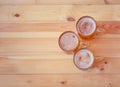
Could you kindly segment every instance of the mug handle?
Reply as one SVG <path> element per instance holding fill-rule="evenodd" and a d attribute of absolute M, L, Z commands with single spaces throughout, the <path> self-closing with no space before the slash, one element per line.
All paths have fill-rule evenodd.
<path fill-rule="evenodd" d="M 103 56 L 95 56 L 95 62 L 99 62 L 105 59 Z"/>
<path fill-rule="evenodd" d="M 90 45 L 89 42 L 87 42 L 83 41 L 85 42 L 81 41 L 80 44 L 81 49 L 82 48 L 86 48 Z"/>
<path fill-rule="evenodd" d="M 97 28 L 97 30 L 95 30 L 99 33 L 101 33 L 105 32 L 105 29 L 103 28 Z"/>

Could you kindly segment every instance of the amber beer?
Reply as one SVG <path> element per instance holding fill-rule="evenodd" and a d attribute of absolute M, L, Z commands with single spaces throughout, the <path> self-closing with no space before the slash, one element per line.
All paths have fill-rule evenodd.
<path fill-rule="evenodd" d="M 84 16 L 82 17 L 77 21 L 76 26 L 77 31 L 80 37 L 86 39 L 91 39 L 95 34 L 97 29 L 97 25 L 95 20 L 93 20 L 95 19 L 89 16 Z"/>
<path fill-rule="evenodd" d="M 60 36 L 58 42 L 61 49 L 66 52 L 71 53 L 75 52 L 79 47 L 79 45 L 80 41 L 78 36 L 76 36 L 78 35 L 71 31 L 65 31 L 67 32 L 63 32 Z"/>
<path fill-rule="evenodd" d="M 76 66 L 77 67 L 80 69 L 83 69 L 84 70 L 89 68 L 92 67 L 93 64 L 95 59 L 93 54 L 90 50 L 86 48 L 83 48 L 81 49 L 75 53 L 73 59 L 74 63 Z"/>

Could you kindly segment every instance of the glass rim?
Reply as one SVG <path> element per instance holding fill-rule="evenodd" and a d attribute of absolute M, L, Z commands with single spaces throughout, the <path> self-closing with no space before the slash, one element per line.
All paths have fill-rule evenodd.
<path fill-rule="evenodd" d="M 76 29 L 78 34 L 82 37 L 87 37 L 91 36 L 96 32 L 97 28 L 97 23 L 95 19 L 93 17 L 89 16 L 83 16 L 79 18 L 76 23 Z M 95 26 L 95 31 L 92 33 L 88 35 L 86 35 L 79 33 L 78 29 L 78 25 L 80 20 L 84 18 L 90 18 L 95 22 L 96 28 Z"/>
<path fill-rule="evenodd" d="M 76 33 L 72 31 L 66 31 L 62 33 L 59 37 L 58 42 L 59 46 L 63 51 L 70 52 L 74 52 L 78 47 L 80 43 L 80 39 Z M 77 38 L 78 42 L 75 48 L 70 50 L 67 50 L 63 49 L 60 43 L 60 41 L 61 37 L 66 33 L 70 33 L 69 32 L 74 34 Z"/>
<path fill-rule="evenodd" d="M 73 56 L 73 60 L 74 64 L 78 69 L 82 70 L 86 70 L 92 67 L 95 61 L 95 57 L 93 53 L 90 49 L 86 48 L 82 48 L 80 49 L 76 52 L 75 53 Z M 85 49 L 91 52 L 93 56 L 93 61 L 91 65 L 89 67 L 85 68 L 80 68 L 75 62 L 75 56 L 80 50 L 84 50 Z"/>

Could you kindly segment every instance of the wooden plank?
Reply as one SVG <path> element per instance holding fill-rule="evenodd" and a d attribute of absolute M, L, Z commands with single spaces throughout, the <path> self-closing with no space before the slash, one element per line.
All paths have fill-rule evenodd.
<path fill-rule="evenodd" d="M 64 32 L 0 32 L 0 38 L 49 38 L 47 39 L 52 38 L 58 38 L 60 35 L 61 34 Z M 102 39 L 107 38 L 114 38 L 119 39 L 120 37 L 120 35 L 118 34 L 107 34 L 103 33 L 99 33 L 94 37 L 97 37 L 99 39 L 100 38 L 104 38 Z"/>
<path fill-rule="evenodd" d="M 119 4 L 120 2 L 119 0 L 113 0 L 115 1 L 111 0 L 104 0 L 106 4 Z"/>
<path fill-rule="evenodd" d="M 28 56 L 26 55 L 31 56 L 41 56 L 40 58 L 44 56 L 44 55 L 48 58 L 52 56 L 55 58 L 56 58 L 58 54 L 59 56 L 59 58 L 65 58 L 66 56 L 66 55 L 59 47 L 58 43 L 58 39 L 52 38 L 51 39 L 45 38 L 27 38 L 29 39 L 22 38 L 24 39 L 20 38 L 19 39 L 17 38 L 1 38 L 0 41 L 0 56 Z M 94 52 L 95 56 L 110 57 L 120 57 L 120 49 L 119 42 L 120 44 L 120 39 L 111 38 L 109 39 L 102 39 L 96 38 L 90 41 L 87 41 L 85 42 L 89 44 L 88 47 L 90 49 Z M 98 51 L 99 49 L 99 53 Z M 46 54 L 48 55 L 45 55 Z"/>
<path fill-rule="evenodd" d="M 48 1 L 41 0 L 37 0 L 37 3 L 40 4 L 63 4 L 61 5 L 68 4 L 76 4 L 85 5 L 85 4 L 89 5 L 93 5 L 94 4 L 95 5 L 96 4 L 100 5 L 98 4 L 102 5 L 100 4 L 120 4 L 120 1 L 118 0 L 46 0 Z"/>
<path fill-rule="evenodd" d="M 0 38 L 53 38 L 60 37 L 58 36 L 62 33 L 60 32 L 20 32 L 22 33 L 18 32 L 0 32 Z"/>
<path fill-rule="evenodd" d="M 64 23 L 65 22 L 61 23 L 0 23 L 0 32 L 60 32 L 72 30 L 72 31 L 76 31 L 75 27 L 75 23 L 73 22 L 68 22 Z"/>
<path fill-rule="evenodd" d="M 94 53 L 96 55 L 102 56 L 105 57 L 103 56 L 109 57 L 113 56 L 120 57 L 119 52 L 120 54 L 120 46 L 118 45 L 119 43 L 119 39 L 102 39 L 96 38 L 89 42 L 89 45 L 90 43 L 89 47 Z"/>
<path fill-rule="evenodd" d="M 41 59 L 37 59 L 36 56 L 24 56 L 20 58 L 20 56 L 16 57 L 18 56 L 1 56 L 0 61 L 0 73 L 1 75 L 12 74 L 41 74 L 41 73 L 43 74 L 48 73 L 48 74 L 63 73 L 61 74 L 66 73 L 66 74 L 81 73 L 85 74 L 102 73 L 115 74 L 120 73 L 120 66 L 119 61 L 120 63 L 120 58 L 114 57 L 106 57 L 103 59 L 102 57 L 102 60 L 98 61 L 95 62 L 93 67 L 89 69 L 84 71 L 82 70 L 80 70 L 74 65 L 73 58 L 72 56 L 68 58 L 62 58 L 62 56 L 64 56 L 63 54 L 61 57 L 61 59 L 56 57 L 56 59 L 53 59 L 52 56 L 49 56 L 49 60 L 48 58 L 44 58 L 44 56 L 41 58 L 41 55 L 40 57 Z M 30 57 L 30 59 L 28 58 Z M 97 56 L 96 58 L 98 58 Z"/>
<path fill-rule="evenodd" d="M 119 34 L 120 30 L 120 22 L 118 21 L 97 21 L 97 25 L 99 30 L 101 28 L 105 30 L 105 33 L 112 34 Z"/>
<path fill-rule="evenodd" d="M 92 75 L 86 74 L 69 74 L 71 75 L 67 74 L 59 74 L 55 75 L 51 74 L 53 75 L 45 74 L 46 75 L 40 74 L 42 75 L 0 75 L 0 85 L 3 87 L 17 87 L 15 86 L 20 87 L 57 87 L 55 86 L 60 87 L 66 87 L 64 86 L 71 87 L 119 87 L 120 85 L 118 84 L 120 80 L 120 75 L 118 74 L 114 75 L 116 74 L 90 74 Z"/>
<path fill-rule="evenodd" d="M 28 5 L 35 4 L 37 2 L 34 0 L 0 0 L 0 5 L 23 5 L 27 4 Z"/>
<path fill-rule="evenodd" d="M 68 22 L 64 23 L 0 23 L 0 32 L 58 32 L 71 31 L 69 30 L 76 32 L 76 22 Z M 112 34 L 120 34 L 120 21 L 97 21 L 97 24 L 98 28 L 102 28 L 105 29 L 105 33 Z"/>
<path fill-rule="evenodd" d="M 24 4 L 31 5 L 35 4 L 44 5 L 52 5 L 50 4 L 55 5 L 61 4 L 59 5 L 71 4 L 75 4 L 86 5 L 84 4 L 89 5 L 94 5 L 92 4 L 96 5 L 95 4 L 99 5 L 106 4 L 120 4 L 120 1 L 118 0 L 62 0 L 58 1 L 54 0 L 45 0 L 47 1 L 41 0 L 16 0 L 18 1 L 14 0 L 0 0 L 0 4 L 3 5 L 26 5 Z"/>
<path fill-rule="evenodd" d="M 83 4 L 81 5 L 88 4 L 105 4 L 104 0 L 62 0 L 58 1 L 54 0 L 46 0 L 48 1 L 41 0 L 37 0 L 37 4 L 63 4 L 61 5 L 68 4 Z M 115 0 L 114 2 L 116 2 Z M 118 1 L 118 3 L 119 3 L 119 2 Z"/>
<path fill-rule="evenodd" d="M 118 5 L 92 5 L 88 6 L 84 5 L 80 6 L 81 5 L 46 5 L 38 6 L 34 5 L 28 6 L 23 5 L 21 6 L 12 6 L 6 5 L 8 6 L 1 6 L 0 11 L 2 11 L 2 14 L 0 14 L 0 22 L 8 22 L 12 23 L 21 22 L 32 22 L 34 23 L 38 22 L 47 23 L 51 22 L 49 23 L 55 22 L 53 23 L 62 22 L 73 21 L 77 20 L 82 16 L 87 15 L 92 16 L 98 21 L 114 21 L 112 20 L 119 21 L 120 19 L 119 20 L 120 10 L 120 6 Z M 99 10 L 99 9 L 103 9 L 104 10 Z"/>

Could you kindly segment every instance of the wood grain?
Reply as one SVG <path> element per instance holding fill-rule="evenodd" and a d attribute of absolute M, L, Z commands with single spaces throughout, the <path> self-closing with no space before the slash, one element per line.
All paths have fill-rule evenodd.
<path fill-rule="evenodd" d="M 119 87 L 119 83 L 118 85 L 120 79 L 120 75 L 118 74 L 115 75 L 115 74 L 87 74 L 76 74 L 78 75 L 70 74 L 71 75 L 67 74 L 42 74 L 38 75 L 0 75 L 0 83 L 2 87 L 22 87 L 20 86 L 25 87 L 50 87 L 48 86 L 53 87 L 55 86 L 60 87 L 66 87 L 64 86 L 73 87 L 80 87 L 78 86 L 86 87 L 90 86 L 95 87 Z M 112 78 L 114 79 L 109 79 Z"/>
<path fill-rule="evenodd" d="M 0 42 L 1 43 L 0 50 L 0 65 L 1 69 L 0 70 L 0 74 L 27 74 L 52 73 L 86 73 L 83 71 L 79 70 L 74 66 L 73 59 L 73 55 L 68 55 L 63 52 L 62 51 L 58 46 L 57 40 L 55 39 L 48 39 L 46 42 L 46 39 L 12 39 L 8 38 L 6 39 L 1 39 Z M 97 64 L 94 68 L 85 72 L 90 73 L 101 73 L 101 67 L 103 68 L 104 64 L 105 66 L 105 70 L 102 72 L 107 73 L 118 73 L 120 72 L 119 69 L 120 68 L 119 64 L 120 58 L 119 60 L 120 53 L 119 55 L 120 50 L 119 45 L 119 40 L 109 39 L 99 39 L 95 40 L 95 39 L 91 41 L 90 42 L 90 47 L 91 49 L 94 53 L 95 57 L 104 57 L 105 59 Z M 106 60 L 108 63 L 107 65 L 103 63 L 105 63 Z M 118 44 L 115 43 L 117 42 Z M 56 66 L 58 67 L 53 67 Z M 98 51 L 99 49 L 99 53 Z M 33 70 L 34 68 L 34 72 Z M 115 48 L 112 48 L 113 47 Z M 108 51 L 109 50 L 111 51 Z"/>
<path fill-rule="evenodd" d="M 2 75 L 21 74 L 81 74 L 79 73 L 86 74 L 93 74 L 98 73 L 115 74 L 119 74 L 120 72 L 119 67 L 120 69 L 119 60 L 120 62 L 120 58 L 112 57 L 113 58 L 108 57 L 104 58 L 105 59 L 98 62 L 96 61 L 93 67 L 85 71 L 81 70 L 80 70 L 74 65 L 72 57 L 69 57 L 69 59 L 61 59 L 56 57 L 56 59 L 54 59 L 51 57 L 48 59 L 49 58 L 45 59 L 44 60 L 44 56 L 42 59 L 36 59 L 34 55 L 31 60 L 26 58 L 30 56 L 27 56 L 27 57 L 23 59 L 21 55 L 21 59 L 19 56 L 19 59 L 15 58 L 15 55 L 12 59 L 12 55 L 9 59 L 9 56 L 5 56 L 7 57 L 1 57 L 0 64 L 1 62 L 0 67 L 0 74 Z M 106 61 L 107 63 L 107 64 L 105 63 Z"/>
<path fill-rule="evenodd" d="M 36 0 L 16 0 L 18 1 L 14 0 L 0 0 L 0 5 L 21 5 L 28 4 L 29 5 L 37 3 L 34 1 Z"/>
<path fill-rule="evenodd" d="M 105 5 L 92 5 L 88 6 L 82 5 L 83 6 L 77 5 L 46 5 L 38 6 L 34 5 L 26 6 L 25 5 L 21 6 L 12 6 L 6 5 L 8 6 L 1 6 L 0 11 L 1 11 L 0 18 L 0 22 L 5 23 L 5 22 L 14 23 L 19 22 L 26 23 L 24 22 L 32 23 L 30 22 L 35 23 L 50 23 L 65 22 L 78 20 L 81 16 L 83 16 L 87 15 L 92 16 L 98 21 L 119 21 L 120 7 L 119 5 L 109 5 L 111 6 Z M 99 10 L 99 9 L 103 9 L 104 10 Z"/>
<path fill-rule="evenodd" d="M 72 21 L 74 22 L 59 23 L 0 23 L 0 32 L 58 32 L 71 31 L 69 30 L 76 32 L 76 22 Z M 120 32 L 120 21 L 97 21 L 98 30 L 100 28 L 101 28 L 105 30 L 105 33 L 112 34 L 119 34 Z"/>
<path fill-rule="evenodd" d="M 120 4 L 120 1 L 118 0 L 58 0 L 60 1 L 56 0 L 16 0 L 18 1 L 14 0 L 0 0 L 0 4 L 3 5 L 34 5 L 32 4 L 41 5 L 59 5 L 57 4 L 62 5 L 71 4 L 75 4 L 86 5 L 84 4 L 88 5 L 91 5 L 95 4 L 99 5 L 108 4 Z"/>
<path fill-rule="evenodd" d="M 105 0 L 58 0 L 60 1 L 52 0 L 47 0 L 47 2 L 43 0 L 37 0 L 37 4 L 60 4 L 64 5 L 65 4 L 81 4 L 79 5 L 83 4 L 81 5 L 86 4 L 107 4 L 103 1 Z M 116 1 L 118 0 L 114 1 L 115 2 L 119 3 L 119 0 L 118 2 Z M 111 4 L 112 4 L 112 3 L 111 2 Z"/>
<path fill-rule="evenodd" d="M 119 87 L 120 75 L 120 16 L 120 0 L 58 0 L 0 0 L 0 87 L 57 87 L 55 86 L 62 87 Z M 85 41 L 87 40 L 81 40 L 88 43 L 88 48 L 93 52 L 96 58 L 100 58 L 103 59 L 99 61 L 95 61 L 93 67 L 89 69 L 84 71 L 79 69 L 74 65 L 73 58 L 73 54 L 67 54 L 60 49 L 58 45 L 58 38 L 62 32 L 70 30 L 76 32 L 76 23 L 79 18 L 86 15 L 94 17 L 97 22 L 97 29 L 103 28 L 105 32 L 99 33 L 91 40 Z"/>
<path fill-rule="evenodd" d="M 18 56 L 27 55 L 32 56 L 39 55 L 40 59 L 42 55 L 43 58 L 45 56 L 43 55 L 50 57 L 52 56 L 50 55 L 59 55 L 60 58 L 65 58 L 67 54 L 66 54 L 59 48 L 58 43 L 58 39 L 52 38 L 50 39 L 46 38 L 40 39 L 42 38 L 7 38 L 5 39 L 1 38 L 0 41 L 1 45 L 0 46 L 0 56 L 7 56 L 11 55 Z M 95 56 L 112 57 L 118 57 L 120 56 L 119 52 L 120 54 L 120 46 L 119 48 L 120 39 L 113 39 L 115 38 L 111 39 L 112 38 L 108 39 L 101 39 L 97 38 L 91 41 L 87 41 L 88 45 L 89 43 L 88 48 L 91 49 L 95 54 Z M 49 55 L 44 55 L 47 54 Z M 99 53 L 98 51 L 99 49 Z M 109 50 L 111 51 L 108 51 Z"/>
<path fill-rule="evenodd" d="M 97 5 L 111 4 L 120 4 L 120 1 L 118 0 L 58 0 L 60 1 L 56 0 L 47 0 L 47 2 L 43 0 L 37 0 L 37 3 L 40 4 L 63 4 L 61 5 L 66 4 L 73 4 L 77 5 L 76 4 L 84 5 L 84 4 L 88 5 L 92 5 L 99 4 Z"/>

